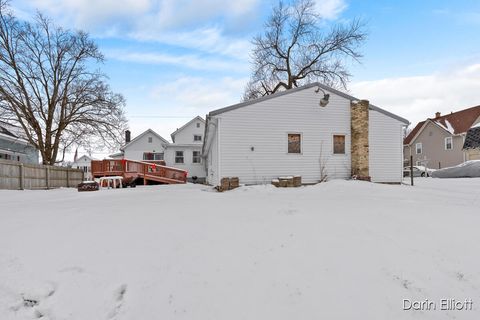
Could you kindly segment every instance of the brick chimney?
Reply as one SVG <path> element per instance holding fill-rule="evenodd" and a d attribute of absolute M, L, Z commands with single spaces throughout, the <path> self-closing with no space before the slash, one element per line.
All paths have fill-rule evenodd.
<path fill-rule="evenodd" d="M 125 133 L 125 143 L 129 143 L 131 140 L 131 134 L 130 130 L 126 130 Z"/>
<path fill-rule="evenodd" d="M 360 101 L 351 103 L 351 172 L 352 176 L 359 180 L 365 180 L 370 181 L 369 170 L 369 100 L 362 100 Z"/>
<path fill-rule="evenodd" d="M 436 112 L 435 114 L 435 118 L 439 118 L 441 115 L 441 113 L 440 112 Z"/>

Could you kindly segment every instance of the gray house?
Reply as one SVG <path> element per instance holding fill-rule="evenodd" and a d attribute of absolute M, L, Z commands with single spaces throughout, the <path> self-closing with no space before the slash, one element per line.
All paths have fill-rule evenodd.
<path fill-rule="evenodd" d="M 8 160 L 19 161 L 25 163 L 29 163 L 38 164 L 39 160 L 38 150 L 27 141 L 20 137 L 20 128 L 16 126 L 0 121 L 0 159 L 4 160 Z"/>
<path fill-rule="evenodd" d="M 423 165 L 433 169 L 448 167 L 457 165 L 466 161 L 471 160 L 471 152 L 468 152 L 463 148 L 468 130 L 480 122 L 480 106 L 476 106 L 442 116 L 438 111 L 434 118 L 429 118 L 417 124 L 404 140 L 404 163 L 409 163 L 410 156 L 413 156 L 413 161 L 415 165 Z"/>

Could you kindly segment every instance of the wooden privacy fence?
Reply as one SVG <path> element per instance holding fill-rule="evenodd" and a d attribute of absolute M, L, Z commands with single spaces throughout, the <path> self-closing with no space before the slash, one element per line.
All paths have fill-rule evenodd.
<path fill-rule="evenodd" d="M 82 170 L 69 168 L 44 165 L 28 164 L 12 161 L 4 160 L 0 160 L 0 189 L 20 190 L 27 189 L 43 189 L 65 187 L 75 187 L 84 180 L 84 174 Z"/>

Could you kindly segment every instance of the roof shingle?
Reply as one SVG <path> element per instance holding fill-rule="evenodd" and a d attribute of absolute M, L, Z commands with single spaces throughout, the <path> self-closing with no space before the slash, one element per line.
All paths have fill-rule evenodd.
<path fill-rule="evenodd" d="M 418 133 L 426 121 L 430 121 L 429 120 L 438 124 L 448 131 L 448 128 L 453 128 L 453 134 L 459 134 L 466 133 L 474 123 L 480 116 L 480 106 L 476 106 L 442 116 L 435 118 L 429 118 L 426 120 L 418 123 L 415 127 L 410 133 L 404 140 L 404 144 L 409 144 Z"/>

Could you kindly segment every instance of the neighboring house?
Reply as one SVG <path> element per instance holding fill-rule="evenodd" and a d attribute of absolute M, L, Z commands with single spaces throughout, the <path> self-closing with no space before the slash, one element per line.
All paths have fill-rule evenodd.
<path fill-rule="evenodd" d="M 478 123 L 468 130 L 463 147 L 463 149 L 466 155 L 466 160 L 480 160 L 480 122 L 478 122 Z"/>
<path fill-rule="evenodd" d="M 212 111 L 207 117 L 205 138 L 202 154 L 206 162 L 208 183 L 218 186 L 222 177 L 239 177 L 240 183 L 247 184 L 269 183 L 273 179 L 283 176 L 300 175 L 304 183 L 316 183 L 325 178 L 332 179 L 343 179 L 355 176 L 362 179 L 370 179 L 375 182 L 398 183 L 402 181 L 403 154 L 402 145 L 403 130 L 409 124 L 407 120 L 375 106 L 364 100 L 360 101 L 349 95 L 318 83 L 315 83 Z M 323 95 L 322 90 L 330 94 L 328 106 L 320 107 L 319 102 Z"/>
<path fill-rule="evenodd" d="M 124 159 L 137 160 L 157 161 L 165 159 L 165 148 L 170 143 L 154 131 L 151 129 L 149 129 L 144 132 L 132 140 L 130 140 L 130 131 L 127 130 L 125 133 L 126 143 L 121 149 Z"/>
<path fill-rule="evenodd" d="M 166 157 L 165 160 L 168 165 L 181 169 L 188 170 L 188 178 L 195 177 L 200 181 L 205 181 L 206 174 L 205 167 L 202 160 L 201 153 L 205 129 L 205 121 L 201 117 L 197 116 L 171 134 L 171 136 L 173 143 L 167 145 Z"/>
<path fill-rule="evenodd" d="M 480 122 L 480 106 L 473 107 L 442 116 L 438 111 L 434 118 L 429 118 L 417 124 L 404 140 L 404 147 L 405 163 L 409 163 L 410 156 L 413 156 L 413 162 L 417 165 L 422 165 L 434 169 L 454 166 L 467 161 L 467 154 L 463 149 L 464 142 L 467 132 L 471 127 Z"/>
<path fill-rule="evenodd" d="M 195 176 L 199 182 L 205 181 L 206 174 L 204 165 L 201 156 L 201 151 L 203 143 L 203 137 L 205 129 L 205 121 L 201 117 L 197 116 L 171 134 L 172 144 L 151 129 L 149 129 L 138 136 L 134 139 L 130 140 L 131 133 L 128 129 L 125 133 L 125 138 L 126 144 L 121 148 L 121 152 L 110 155 L 110 158 L 117 159 L 124 159 L 143 161 L 158 161 L 163 160 L 169 166 L 185 170 L 189 173 L 187 177 L 191 180 Z"/>
<path fill-rule="evenodd" d="M 39 157 L 38 150 L 33 146 L 26 140 L 21 137 L 21 131 L 19 127 L 0 121 L 0 159 L 17 161 L 25 163 L 39 164 Z"/>
<path fill-rule="evenodd" d="M 84 180 L 92 180 L 91 167 L 91 161 L 94 160 L 98 160 L 93 158 L 86 155 L 83 155 L 71 164 L 71 167 L 77 169 L 81 169 L 84 173 Z"/>

